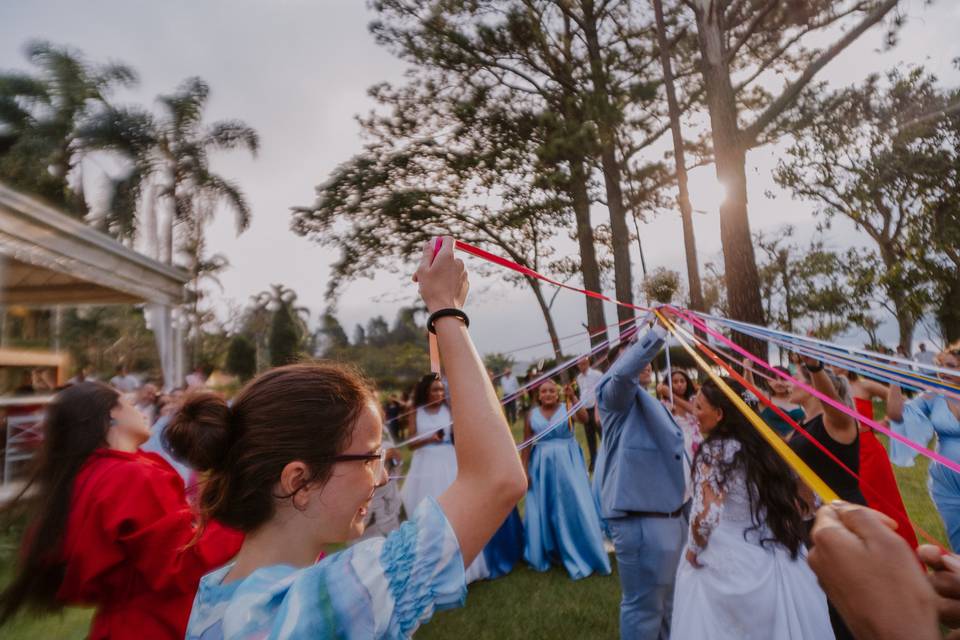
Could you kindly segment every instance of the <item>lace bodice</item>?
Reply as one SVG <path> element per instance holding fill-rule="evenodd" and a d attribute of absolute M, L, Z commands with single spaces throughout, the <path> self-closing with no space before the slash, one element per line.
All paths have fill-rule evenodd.
<path fill-rule="evenodd" d="M 725 478 L 721 478 L 721 463 L 725 466 L 730 464 L 740 449 L 740 443 L 732 439 L 722 439 L 705 442 L 701 447 L 693 473 L 693 495 L 691 512 L 689 548 L 698 556 L 706 549 L 711 533 L 723 522 L 743 530 L 753 527 L 745 468 L 741 462 L 735 468 L 727 470 Z"/>

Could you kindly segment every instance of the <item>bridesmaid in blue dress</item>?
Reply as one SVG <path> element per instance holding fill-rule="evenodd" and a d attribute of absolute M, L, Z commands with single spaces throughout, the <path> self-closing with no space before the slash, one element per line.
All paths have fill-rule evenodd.
<path fill-rule="evenodd" d="M 950 460 L 960 462 L 960 400 L 946 394 L 922 393 L 909 402 L 904 402 L 900 387 L 894 384 L 888 388 L 887 413 L 892 430 L 918 443 L 926 446 L 935 433 L 937 437 L 936 451 Z M 960 475 L 938 463 L 931 461 L 929 468 L 929 492 L 944 522 L 953 550 L 960 551 Z M 954 385 L 960 385 L 960 344 L 955 344 L 939 354 L 935 362 L 938 366 L 956 371 L 956 375 L 941 373 L 936 374 L 943 382 Z M 912 466 L 916 454 L 914 450 L 895 440 L 890 441 L 890 456 L 893 463 L 899 466 Z"/>
<path fill-rule="evenodd" d="M 564 423 L 523 452 L 529 480 L 525 506 L 525 559 L 536 571 L 547 571 L 553 563 L 562 564 L 572 579 L 577 580 L 588 576 L 595 571 L 605 575 L 611 572 L 609 557 L 604 549 L 599 513 L 588 483 L 588 476 L 582 451 L 575 439 L 569 409 L 561 405 L 558 385 L 549 379 L 538 388 L 539 405 L 530 410 L 526 418 L 524 440 L 533 437 L 559 422 Z M 572 395 L 568 390 L 568 402 Z"/>

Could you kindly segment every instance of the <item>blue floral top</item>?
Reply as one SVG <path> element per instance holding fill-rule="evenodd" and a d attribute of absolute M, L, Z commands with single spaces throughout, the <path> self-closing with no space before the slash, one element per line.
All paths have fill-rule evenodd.
<path fill-rule="evenodd" d="M 300 569 L 287 565 L 277 565 L 258 569 L 245 579 L 221 584 L 233 565 L 228 565 L 207 575 L 201 580 L 188 625 L 186 640 L 236 640 L 306 638 L 407 638 L 436 611 L 463 605 L 466 594 L 465 571 L 457 539 L 451 526 L 436 500 L 427 497 L 418 507 L 412 519 L 385 538 L 373 538 L 330 556 L 313 566 Z"/>

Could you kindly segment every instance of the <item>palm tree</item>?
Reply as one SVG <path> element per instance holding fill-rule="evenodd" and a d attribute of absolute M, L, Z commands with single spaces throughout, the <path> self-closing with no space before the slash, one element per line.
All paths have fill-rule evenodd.
<path fill-rule="evenodd" d="M 206 256 L 206 243 L 202 234 L 187 239 L 181 248 L 181 253 L 184 257 L 192 280 L 187 286 L 189 308 L 187 316 L 190 327 L 188 335 L 191 339 L 191 363 L 195 366 L 201 363 L 201 357 L 204 352 L 204 326 L 217 317 L 210 308 L 202 308 L 202 301 L 207 295 L 206 283 L 211 283 L 223 291 L 223 286 L 219 278 L 220 274 L 229 267 L 229 261 L 223 254 L 217 253 L 210 256 Z"/>
<path fill-rule="evenodd" d="M 138 234 L 138 210 L 143 208 L 148 225 L 160 220 L 160 216 L 149 215 L 157 204 L 165 204 L 166 211 L 161 234 L 154 228 L 148 228 L 147 236 L 156 240 L 160 246 L 148 248 L 169 264 L 174 254 L 175 229 L 179 228 L 185 243 L 202 234 L 222 202 L 235 213 L 237 232 L 241 233 L 249 227 L 252 213 L 245 195 L 238 185 L 211 170 L 209 156 L 212 150 L 248 149 L 254 157 L 259 149 L 259 136 L 255 130 L 240 120 L 221 120 L 209 125 L 204 124 L 202 118 L 210 93 L 209 84 L 194 76 L 182 83 L 175 92 L 157 98 L 162 112 L 159 119 L 139 108 L 115 108 L 103 111 L 84 131 L 86 138 L 99 148 L 110 148 L 124 156 L 131 164 L 130 173 L 114 181 L 107 225 L 120 237 L 131 238 Z"/>
<path fill-rule="evenodd" d="M 310 313 L 308 308 L 296 305 L 298 297 L 295 291 L 281 284 L 272 284 L 270 290 L 262 292 L 255 297 L 254 302 L 257 307 L 269 310 L 271 317 L 270 343 L 273 343 L 276 325 L 284 319 L 280 316 L 286 316 L 291 324 L 301 348 L 303 347 L 302 341 L 308 334 L 308 328 L 307 323 Z M 272 346 L 269 347 L 271 364 L 275 365 L 280 364 Z"/>
<path fill-rule="evenodd" d="M 77 51 L 42 41 L 31 41 L 25 48 L 27 60 L 39 70 L 36 75 L 14 72 L 0 74 L 0 179 L 41 196 L 72 214 L 82 218 L 89 212 L 82 190 L 82 176 L 75 175 L 83 155 L 96 147 L 85 143 L 79 133 L 91 119 L 109 110 L 108 98 L 115 88 L 133 86 L 137 81 L 136 73 L 128 66 L 115 63 L 100 65 L 91 64 Z M 71 188 L 71 177 L 78 186 Z"/>
<path fill-rule="evenodd" d="M 289 288 L 282 284 L 272 284 L 269 291 L 264 291 L 257 295 L 254 299 L 256 305 L 265 308 L 274 313 L 282 307 L 286 307 L 303 323 L 305 328 L 310 312 L 307 307 L 297 306 L 298 295 L 293 289 Z"/>

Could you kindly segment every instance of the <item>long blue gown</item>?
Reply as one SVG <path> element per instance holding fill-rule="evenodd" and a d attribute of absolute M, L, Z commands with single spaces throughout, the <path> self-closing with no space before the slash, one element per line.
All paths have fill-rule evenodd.
<path fill-rule="evenodd" d="M 525 559 L 536 571 L 547 571 L 553 562 L 562 564 L 572 579 L 576 580 L 588 576 L 595 571 L 605 575 L 611 572 L 609 557 L 604 549 L 599 513 L 589 485 L 587 470 L 582 452 L 570 428 L 564 423 L 534 445 L 529 462 L 530 485 L 526 496 L 525 517 Z M 559 421 L 565 421 L 566 411 L 561 408 L 548 420 L 541 413 L 538 406 L 530 411 L 530 424 L 535 435 Z"/>
<path fill-rule="evenodd" d="M 937 437 L 936 451 L 952 461 L 960 461 L 960 423 L 950 409 L 944 396 L 925 393 L 906 403 L 903 412 L 902 421 L 890 421 L 891 428 L 900 435 L 904 435 L 919 444 L 926 446 L 935 433 Z M 929 492 L 944 522 L 951 546 L 955 552 L 960 550 L 960 475 L 932 460 L 929 466 Z M 890 456 L 893 463 L 899 466 L 912 466 L 917 452 L 898 441 L 890 439 Z"/>
<path fill-rule="evenodd" d="M 494 579 L 505 575 L 511 572 L 515 564 L 522 558 L 524 547 L 524 530 L 522 521 L 518 512 L 515 507 L 493 537 L 484 548 L 483 553 L 489 574 L 486 579 Z"/>

